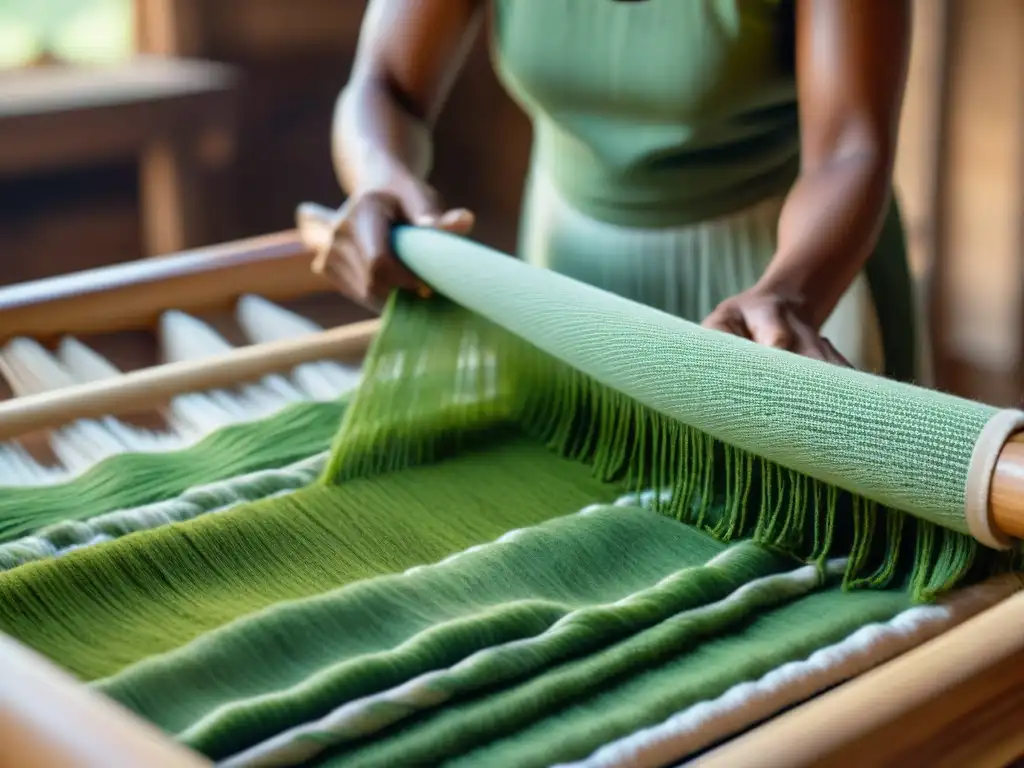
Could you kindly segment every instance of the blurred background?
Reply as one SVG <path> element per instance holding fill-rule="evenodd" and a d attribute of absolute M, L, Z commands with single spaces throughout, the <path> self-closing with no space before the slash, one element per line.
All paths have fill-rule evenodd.
<path fill-rule="evenodd" d="M 348 74 L 366 0 L 0 0 L 0 283 L 8 284 L 290 228 L 296 203 L 307 199 L 336 206 L 342 199 L 330 165 L 329 132 L 333 103 Z M 921 300 L 919 310 L 933 337 L 930 384 L 997 404 L 1018 404 L 1024 391 L 1024 341 L 1021 302 L 1024 274 L 1024 0 L 917 0 L 911 72 L 902 121 L 897 177 Z M 519 199 L 530 138 L 528 123 L 500 90 L 489 67 L 486 42 L 480 41 L 440 125 L 434 182 L 451 203 L 473 205 L 479 216 L 478 238 L 506 251 L 514 248 Z"/>

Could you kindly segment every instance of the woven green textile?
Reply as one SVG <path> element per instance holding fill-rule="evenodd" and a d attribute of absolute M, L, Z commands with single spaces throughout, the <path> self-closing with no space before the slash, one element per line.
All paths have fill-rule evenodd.
<path fill-rule="evenodd" d="M 175 651 L 142 662 L 96 684 L 101 690 L 208 756 L 238 764 L 264 761 L 293 764 L 320 754 L 331 764 L 384 765 L 388 762 L 430 764 L 459 757 L 478 765 L 539 765 L 582 757 L 609 740 L 658 721 L 687 704 L 705 699 L 846 636 L 867 622 L 887 620 L 909 604 L 905 593 L 880 590 L 844 596 L 825 573 L 744 542 L 726 548 L 698 531 L 639 508 L 599 506 L 534 527 L 436 565 L 358 583 L 312 598 L 278 605 L 221 628 Z"/>
<path fill-rule="evenodd" d="M 86 529 L 112 539 L 51 557 L 18 538 L 0 556 L 23 545 L 26 558 L 0 572 L 0 630 L 21 640 L 183 742 L 226 765 L 542 765 L 579 759 L 848 639 L 967 579 L 1013 564 L 976 546 L 957 519 L 972 442 L 992 409 L 818 364 L 716 334 L 437 233 L 401 229 L 397 243 L 405 258 L 450 299 L 395 298 L 364 368 L 364 380 L 347 405 L 318 484 L 269 472 L 242 492 L 183 498 L 184 507 L 151 526 L 90 510 L 94 526 L 67 527 L 63 542 L 83 543 Z M 296 435 L 289 458 L 317 441 Z M 917 469 L 899 478 L 886 461 Z M 184 472 L 158 491 L 165 499 Z M 917 462 L 897 452 L 921 449 Z M 22 519 L 40 522 L 28 505 Z"/>
<path fill-rule="evenodd" d="M 296 462 L 192 486 L 182 493 L 134 507 L 121 508 L 93 516 L 83 521 L 73 520 L 54 524 L 29 535 L 0 544 L 0 572 L 28 563 L 62 556 L 73 550 L 94 546 L 131 534 L 228 510 L 240 504 L 273 497 L 308 486 L 321 474 L 327 459 L 327 452 L 323 451 Z"/>
<path fill-rule="evenodd" d="M 594 464 L 602 478 L 629 478 L 639 487 L 675 488 L 666 512 L 700 526 L 711 508 L 724 508 L 715 533 L 727 539 L 745 535 L 813 560 L 842 549 L 851 554 L 846 584 L 887 585 L 901 569 L 913 571 L 915 595 L 928 599 L 976 572 L 1010 567 L 1013 558 L 985 550 L 966 534 L 964 511 L 966 477 L 976 439 L 996 410 L 989 406 L 812 360 L 711 331 L 566 278 L 534 268 L 463 239 L 431 230 L 400 228 L 394 242 L 405 262 L 453 303 L 397 298 L 385 333 L 378 339 L 364 380 L 343 423 L 336 454 L 325 475 L 327 482 L 397 469 L 430 459 L 503 422 L 518 423 L 572 457 Z"/>
<path fill-rule="evenodd" d="M 192 447 L 172 452 L 119 454 L 101 462 L 82 475 L 68 482 L 51 486 L 0 487 L 0 544 L 54 526 L 48 533 L 58 542 L 76 537 L 73 522 L 87 520 L 101 514 L 170 498 L 190 487 L 261 469 L 276 467 L 307 457 L 328 447 L 346 407 L 347 397 L 334 402 L 309 402 L 293 404 L 267 419 L 225 427 L 211 434 Z"/>
<path fill-rule="evenodd" d="M 134 534 L 54 559 L 30 563 L 0 574 L 0 629 L 44 654 L 84 680 L 102 677 L 154 654 L 170 650 L 236 618 L 286 600 L 307 597 L 358 580 L 435 561 L 466 547 L 491 541 L 512 529 L 527 526 L 618 495 L 619 489 L 595 479 L 586 467 L 557 457 L 532 440 L 506 435 L 488 448 L 441 463 L 395 474 L 387 483 L 357 480 L 338 488 L 311 487 L 278 498 L 242 505 L 221 513 Z"/>

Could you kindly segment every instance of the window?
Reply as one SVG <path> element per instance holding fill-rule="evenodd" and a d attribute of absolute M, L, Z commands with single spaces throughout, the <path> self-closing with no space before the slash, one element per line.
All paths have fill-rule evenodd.
<path fill-rule="evenodd" d="M 130 56 L 133 49 L 132 0 L 0 0 L 0 69 L 9 69 L 49 62 L 82 64 L 118 61 Z"/>

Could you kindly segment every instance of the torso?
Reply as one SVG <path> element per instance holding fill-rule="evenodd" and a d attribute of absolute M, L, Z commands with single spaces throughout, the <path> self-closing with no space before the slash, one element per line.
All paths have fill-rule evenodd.
<path fill-rule="evenodd" d="M 535 132 L 534 161 L 569 203 L 594 219 L 630 226 L 675 226 L 727 214 L 788 189 L 795 177 L 799 161 L 799 141 L 792 57 L 793 15 L 787 0 L 648 0 L 638 3 L 617 3 L 612 0 L 494 0 L 495 21 L 494 51 L 497 70 L 505 85 L 533 119 Z"/>

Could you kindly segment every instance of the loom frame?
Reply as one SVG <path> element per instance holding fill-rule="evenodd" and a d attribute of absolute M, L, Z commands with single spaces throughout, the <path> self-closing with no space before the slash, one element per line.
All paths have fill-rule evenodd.
<path fill-rule="evenodd" d="M 1024 704 L 1024 592 L 1020 592 L 970 620 L 904 654 L 730 740 L 697 760 L 696 765 L 729 768 L 737 766 L 890 765 L 920 764 L 1001 768 L 1024 753 L 1024 733 L 1015 727 Z M 253 292 L 273 301 L 288 301 L 331 289 L 309 266 L 329 237 L 321 208 L 302 205 L 295 230 L 0 289 L 0 343 L 25 335 L 47 344 L 67 334 L 90 334 L 153 328 L 166 309 L 198 313 L 228 309 L 241 296 Z M 42 758 L 70 766 L 104 766 L 126 763 L 183 768 L 210 764 L 174 746 L 139 719 L 93 693 L 23 646 L 0 634 L 0 768 L 38 764 Z M 246 347 L 203 361 L 160 365 L 113 379 L 0 402 L 0 441 L 83 418 L 145 410 L 158 406 L 174 395 L 238 383 L 325 357 L 363 356 L 380 323 L 369 319 L 296 340 Z M 1024 438 L 1017 435 L 1005 445 L 995 468 L 989 506 L 993 523 L 1007 535 L 1024 538 Z"/>

